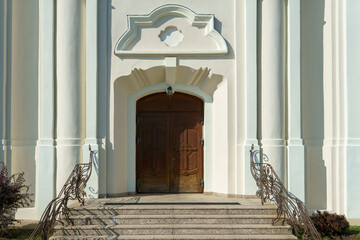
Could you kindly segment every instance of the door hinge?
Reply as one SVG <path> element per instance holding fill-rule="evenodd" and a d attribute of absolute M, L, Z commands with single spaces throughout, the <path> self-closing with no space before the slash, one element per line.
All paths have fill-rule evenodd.
<path fill-rule="evenodd" d="M 199 123 L 201 123 L 201 125 L 204 125 L 204 117 L 200 116 L 202 117 L 199 117 Z"/>
<path fill-rule="evenodd" d="M 204 180 L 203 179 L 199 179 L 199 184 L 203 189 L 204 187 Z"/>
<path fill-rule="evenodd" d="M 204 146 L 204 141 L 203 137 L 201 137 L 200 136 L 199 141 L 202 146 Z"/>
<path fill-rule="evenodd" d="M 141 136 L 137 136 L 136 140 L 136 144 L 139 145 L 140 145 L 141 141 Z"/>
<path fill-rule="evenodd" d="M 137 116 L 136 121 L 136 125 L 139 125 L 141 121 L 141 120 L 140 116 Z"/>

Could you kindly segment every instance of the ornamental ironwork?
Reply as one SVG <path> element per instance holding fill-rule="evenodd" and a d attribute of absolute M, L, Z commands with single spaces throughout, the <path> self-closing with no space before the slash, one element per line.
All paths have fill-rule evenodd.
<path fill-rule="evenodd" d="M 317 231 L 310 218 L 307 210 L 303 202 L 291 193 L 287 191 L 283 184 L 271 165 L 268 163 L 269 159 L 266 154 L 261 154 L 259 150 L 254 150 L 254 145 L 252 145 L 250 152 L 251 172 L 256 182 L 258 188 L 256 195 L 261 199 L 261 203 L 269 202 L 274 203 L 277 207 L 276 214 L 277 214 L 276 218 L 272 221 L 273 225 L 279 221 L 283 224 L 287 223 L 293 228 L 295 233 L 299 238 L 306 239 L 313 239 L 320 240 L 322 239 Z"/>
<path fill-rule="evenodd" d="M 29 240 L 35 240 L 37 235 L 41 235 L 42 239 L 45 240 L 49 238 L 50 234 L 53 230 L 56 222 L 60 222 L 63 226 L 64 224 L 63 220 L 70 224 L 74 225 L 73 221 L 69 217 L 70 210 L 68 206 L 68 202 L 74 200 L 78 200 L 82 206 L 83 204 L 84 206 L 86 193 L 85 190 L 86 185 L 91 175 L 92 171 L 93 159 L 94 155 L 94 151 L 91 150 L 91 146 L 89 144 L 90 158 L 88 163 L 81 163 L 76 165 L 56 198 L 49 203 L 44 211 L 36 228 L 32 233 Z"/>

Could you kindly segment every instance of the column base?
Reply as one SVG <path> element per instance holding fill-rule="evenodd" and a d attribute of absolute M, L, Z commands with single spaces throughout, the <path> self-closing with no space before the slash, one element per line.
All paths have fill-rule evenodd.
<path fill-rule="evenodd" d="M 360 207 L 359 203 L 360 195 L 359 189 L 360 177 L 359 171 L 360 167 L 360 163 L 359 159 L 360 153 L 360 139 L 355 139 L 357 140 L 352 139 L 351 142 L 348 139 L 348 146 L 346 147 L 345 160 L 344 172 L 340 173 L 344 176 L 344 203 L 345 213 L 348 218 L 360 218 Z"/>
<path fill-rule="evenodd" d="M 309 209 L 318 210 L 326 209 L 327 200 L 326 183 L 327 176 L 325 164 L 323 156 L 323 139 L 304 139 L 305 153 L 305 173 L 306 177 L 305 182 L 306 183 L 305 187 L 306 191 L 305 198 L 306 207 Z"/>
<path fill-rule="evenodd" d="M 290 140 L 287 149 L 287 187 L 288 191 L 295 195 L 299 199 L 304 202 L 305 200 L 305 152 L 303 144 L 301 139 L 296 140 L 298 141 Z"/>
<path fill-rule="evenodd" d="M 263 139 L 265 140 L 261 140 L 261 147 L 263 151 L 263 155 L 268 157 L 266 162 L 264 159 L 264 162 L 269 163 L 273 168 L 283 184 L 286 184 L 285 173 L 285 141 L 282 139 Z"/>
<path fill-rule="evenodd" d="M 251 173 L 250 158 L 250 151 L 253 144 L 254 146 L 254 150 L 260 150 L 257 139 L 248 139 L 250 140 L 246 140 L 245 145 L 241 146 L 243 153 L 243 157 L 244 161 L 243 165 L 244 167 L 242 175 L 243 175 L 243 180 L 242 178 L 243 184 L 243 195 L 255 195 L 258 188 L 256 185 L 256 182 L 254 178 Z"/>
<path fill-rule="evenodd" d="M 55 161 L 55 149 L 54 145 L 42 145 L 38 141 L 37 152 L 37 158 L 36 181 L 36 193 L 35 197 L 36 215 L 36 219 L 40 219 L 42 214 L 49 202 L 53 200 L 55 196 L 55 168 L 56 170 Z"/>
<path fill-rule="evenodd" d="M 99 157 L 99 151 L 101 151 L 101 145 L 98 141 L 97 139 L 86 139 L 84 144 L 83 147 L 83 163 L 88 163 L 90 159 L 89 145 L 91 146 L 91 150 L 94 151 L 93 159 L 92 172 L 90 178 L 87 183 L 85 190 L 87 199 L 88 198 L 99 198 L 99 168 L 100 164 Z"/>
<path fill-rule="evenodd" d="M 4 147 L 2 143 L 0 145 L 0 163 L 4 163 L 5 165 L 5 156 Z"/>
<path fill-rule="evenodd" d="M 7 167 L 9 175 L 10 173 L 11 175 L 11 147 L 8 140 L 4 139 L 2 141 L 2 149 L 3 158 L 2 158 L 4 163 Z"/>
<path fill-rule="evenodd" d="M 76 138 L 72 139 L 57 139 L 57 148 L 56 157 L 57 161 L 56 172 L 56 195 L 60 192 L 73 170 L 76 165 L 82 161 L 83 143 L 81 139 Z"/>

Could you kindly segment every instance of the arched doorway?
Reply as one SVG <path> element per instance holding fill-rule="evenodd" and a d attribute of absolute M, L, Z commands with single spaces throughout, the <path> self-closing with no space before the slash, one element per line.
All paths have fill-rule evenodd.
<path fill-rule="evenodd" d="M 137 101 L 136 108 L 137 113 L 136 124 L 136 186 L 137 192 L 203 192 L 203 151 L 202 128 L 204 112 L 204 104 L 202 100 L 194 96 L 177 92 L 171 96 L 164 93 L 158 93 L 146 96 Z"/>

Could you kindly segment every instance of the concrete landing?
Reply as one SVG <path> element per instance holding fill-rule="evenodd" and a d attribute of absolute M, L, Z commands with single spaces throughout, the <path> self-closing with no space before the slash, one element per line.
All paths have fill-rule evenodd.
<path fill-rule="evenodd" d="M 92 207 L 102 205 L 106 206 L 106 204 L 110 205 L 114 204 L 129 203 L 153 203 L 155 206 L 157 202 L 161 207 L 165 203 L 173 203 L 177 205 L 186 204 L 183 206 L 189 205 L 190 202 L 195 204 L 202 203 L 212 203 L 216 204 L 223 203 L 233 203 L 238 204 L 242 206 L 251 206 L 274 207 L 274 205 L 266 203 L 262 206 L 260 199 L 256 198 L 234 198 L 217 196 L 206 194 L 136 194 L 138 195 L 113 198 L 87 199 L 84 206 Z M 76 207 L 80 206 L 80 203 L 75 203 L 70 207 Z"/>

